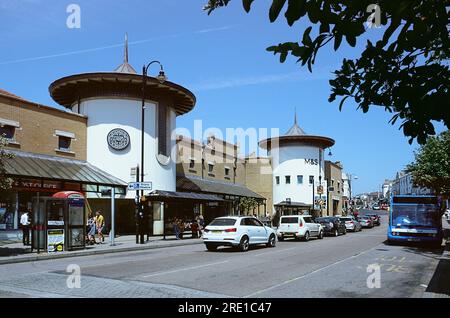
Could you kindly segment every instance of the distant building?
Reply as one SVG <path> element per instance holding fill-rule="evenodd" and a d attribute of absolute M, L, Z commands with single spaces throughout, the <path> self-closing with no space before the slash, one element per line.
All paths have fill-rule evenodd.
<path fill-rule="evenodd" d="M 333 162 L 327 160 L 325 163 L 325 178 L 328 184 L 327 191 L 327 198 L 328 203 L 326 216 L 330 216 L 343 214 L 342 213 L 343 200 L 342 202 L 343 193 L 342 168 L 343 168 L 342 164 L 338 161 L 333 163 Z"/>
<path fill-rule="evenodd" d="M 404 171 L 401 171 L 396 174 L 396 178 L 392 183 L 392 194 L 397 195 L 422 195 L 433 194 L 432 190 L 425 188 L 418 187 L 413 184 L 412 175 Z"/>

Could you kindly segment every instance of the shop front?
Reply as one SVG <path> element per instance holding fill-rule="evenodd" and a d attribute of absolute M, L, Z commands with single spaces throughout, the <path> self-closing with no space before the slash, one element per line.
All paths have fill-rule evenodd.
<path fill-rule="evenodd" d="M 84 194 L 95 193 L 101 193 L 102 189 L 107 188 L 115 187 L 118 194 L 125 194 L 126 187 L 126 183 L 106 173 L 94 166 L 84 161 L 75 160 L 58 157 L 15 151 L 6 151 L 13 155 L 13 157 L 5 160 L 6 175 L 13 180 L 11 190 L 3 191 L 0 195 L 0 231 L 13 231 L 21 229 L 19 223 L 21 214 L 27 211 L 32 213 L 33 199 L 41 197 L 52 197 L 56 192 L 67 191 L 76 191 Z"/>

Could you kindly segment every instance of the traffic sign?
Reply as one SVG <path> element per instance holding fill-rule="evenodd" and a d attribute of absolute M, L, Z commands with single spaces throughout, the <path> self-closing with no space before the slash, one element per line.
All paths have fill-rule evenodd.
<path fill-rule="evenodd" d="M 152 190 L 152 182 L 132 182 L 128 184 L 128 190 L 131 191 L 148 190 Z"/>

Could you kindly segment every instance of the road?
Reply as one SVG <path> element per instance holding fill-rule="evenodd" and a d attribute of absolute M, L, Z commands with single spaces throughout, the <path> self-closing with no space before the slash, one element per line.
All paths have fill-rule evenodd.
<path fill-rule="evenodd" d="M 290 241 L 278 242 L 276 248 L 256 247 L 245 253 L 226 248 L 213 252 L 207 252 L 203 244 L 130 252 L 5 265 L 0 266 L 0 297 L 226 297 L 318 297 L 322 298 L 337 297 L 423 297 L 443 251 L 439 249 L 426 249 L 417 247 L 393 246 L 385 245 L 387 217 L 384 213 L 381 226 L 337 237 L 327 237 L 322 240 L 312 240 L 308 242 Z M 65 271 L 70 264 L 74 264 L 81 269 L 81 288 L 68 288 L 67 281 L 69 274 Z M 379 271 L 379 280 L 370 280 L 381 284 L 369 289 L 367 282 L 369 276 Z"/>

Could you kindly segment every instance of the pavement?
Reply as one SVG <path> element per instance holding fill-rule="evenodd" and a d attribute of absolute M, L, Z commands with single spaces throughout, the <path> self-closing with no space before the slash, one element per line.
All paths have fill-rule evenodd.
<path fill-rule="evenodd" d="M 116 237 L 114 247 L 110 243 L 110 238 L 105 236 L 105 240 L 102 244 L 98 244 L 90 246 L 86 246 L 86 249 L 80 250 L 67 251 L 56 253 L 47 253 L 43 250 L 39 255 L 35 249 L 32 253 L 30 246 L 24 246 L 21 241 L 4 241 L 0 242 L 0 264 L 8 264 L 24 262 L 32 262 L 44 260 L 64 258 L 104 254 L 146 250 L 150 249 L 199 244 L 203 244 L 202 240 L 197 238 L 191 238 L 188 236 L 181 240 L 177 240 L 174 236 L 166 236 L 166 240 L 162 237 L 151 237 L 143 244 L 136 244 L 136 240 L 135 235 L 129 235 Z"/>
<path fill-rule="evenodd" d="M 326 298 L 335 297 L 379 297 L 402 298 L 417 297 L 450 298 L 450 246 L 437 248 L 409 245 L 405 246 L 385 244 L 387 216 L 383 216 L 381 226 L 337 237 L 326 237 L 322 240 L 314 239 L 308 242 L 289 240 L 278 242 L 276 248 L 254 247 L 245 253 L 229 248 L 222 248 L 215 252 L 208 252 L 202 244 L 198 244 L 132 251 L 77 257 L 52 259 L 14 264 L 0 265 L 0 297 L 159 297 L 180 298 L 203 297 L 223 298 L 232 297 L 255 298 L 281 298 L 304 297 Z M 80 284 L 74 288 L 70 285 L 78 276 Z M 73 268 L 79 269 L 79 276 L 74 275 Z"/>

